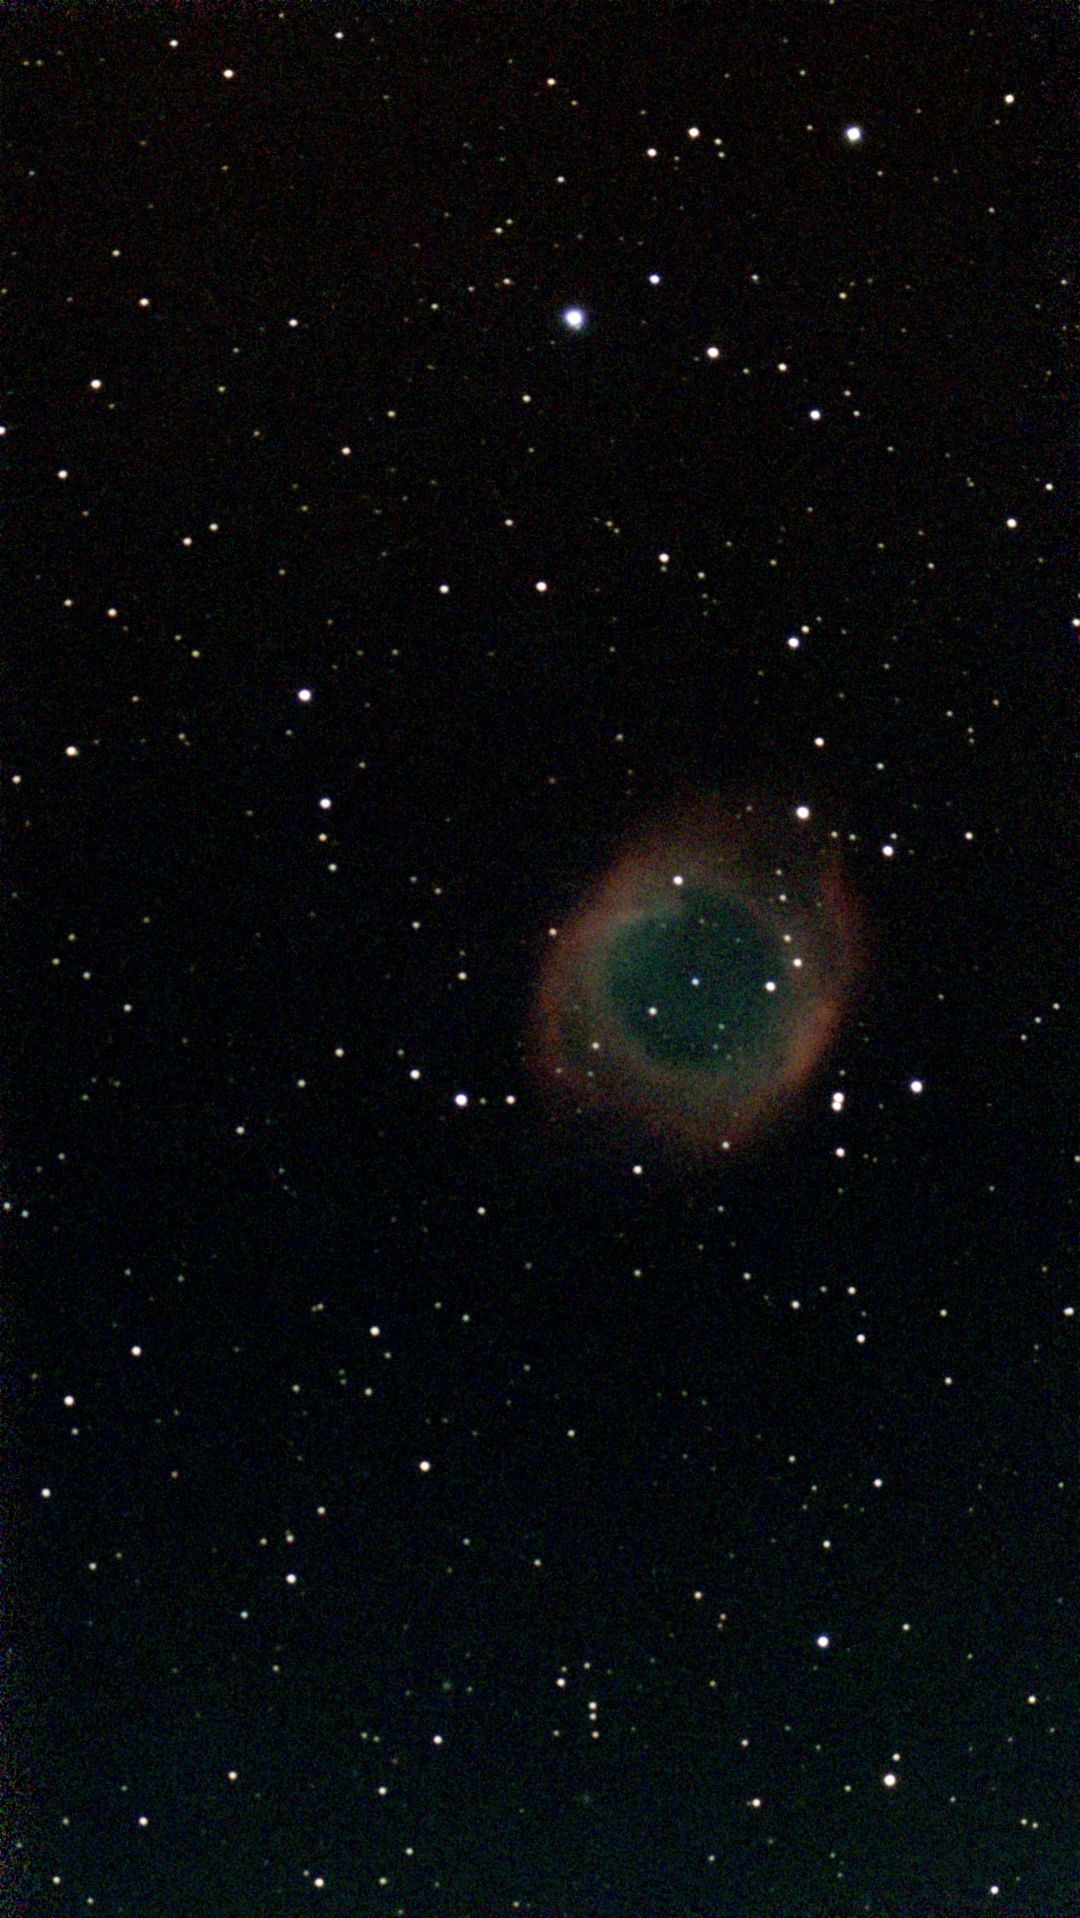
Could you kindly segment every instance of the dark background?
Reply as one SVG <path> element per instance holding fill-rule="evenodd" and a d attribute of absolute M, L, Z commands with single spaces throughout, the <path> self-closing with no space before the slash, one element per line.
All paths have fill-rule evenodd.
<path fill-rule="evenodd" d="M 1070 644 L 1075 412 L 1063 340 L 1072 320 L 1075 21 L 1064 6 L 454 6 L 24 8 L 0 20 L 6 213 L 7 745 L 4 1394 L 4 1911 L 104 1918 L 511 1918 L 1066 1917 L 1080 1909 L 1075 713 Z M 745 1158 L 676 1172 L 652 1145 L 596 1153 L 553 1131 L 522 1067 L 527 1014 L 548 933 L 655 809 L 688 791 L 762 794 L 836 838 L 873 935 L 867 988 L 796 1116 Z"/>

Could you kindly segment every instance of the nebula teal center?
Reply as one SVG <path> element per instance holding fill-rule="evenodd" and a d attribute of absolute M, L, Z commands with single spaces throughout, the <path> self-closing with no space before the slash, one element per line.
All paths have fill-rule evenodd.
<path fill-rule="evenodd" d="M 761 1074 L 770 1070 L 783 1052 L 790 999 L 788 961 L 781 940 L 761 925 L 742 905 L 712 888 L 688 887 L 675 898 L 665 898 L 619 927 L 608 946 L 607 1001 L 627 1040 L 656 1065 L 678 1071 Z"/>

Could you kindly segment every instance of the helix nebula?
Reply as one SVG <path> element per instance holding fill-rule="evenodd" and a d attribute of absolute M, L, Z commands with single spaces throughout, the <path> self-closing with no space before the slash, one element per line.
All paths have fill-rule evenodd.
<path fill-rule="evenodd" d="M 675 1151 L 706 1159 L 753 1143 L 797 1099 L 828 1052 L 850 1005 L 861 972 L 861 916 L 830 841 L 818 842 L 812 825 L 755 804 L 703 799 L 669 813 L 626 842 L 552 939 L 540 975 L 529 1031 L 529 1064 L 553 1117 L 594 1124 L 615 1137 L 650 1137 Z"/>

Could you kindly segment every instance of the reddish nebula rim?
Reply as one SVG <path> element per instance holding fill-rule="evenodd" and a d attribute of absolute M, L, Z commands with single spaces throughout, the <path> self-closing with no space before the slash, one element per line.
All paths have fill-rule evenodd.
<path fill-rule="evenodd" d="M 623 845 L 552 939 L 539 975 L 528 1035 L 528 1065 L 550 1114 L 560 1121 L 586 1120 L 619 1136 L 643 1134 L 701 1158 L 736 1150 L 754 1140 L 801 1094 L 826 1056 L 852 1003 L 862 974 L 864 921 L 833 846 L 816 841 L 809 830 L 754 806 L 705 801 L 666 817 Z M 773 1013 L 750 1042 L 706 1063 L 697 1058 L 681 1063 L 652 1054 L 621 1013 L 612 986 L 615 957 L 640 930 L 677 921 L 683 899 L 709 900 L 711 910 L 759 940 L 777 975 Z"/>

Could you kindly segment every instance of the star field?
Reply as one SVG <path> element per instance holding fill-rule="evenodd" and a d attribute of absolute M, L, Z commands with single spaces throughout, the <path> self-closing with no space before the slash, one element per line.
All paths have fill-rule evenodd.
<path fill-rule="evenodd" d="M 3 19 L 8 234 L 0 461 L 6 474 L 4 1204 L 0 1909 L 48 1918 L 1068 1918 L 1080 1910 L 1076 900 L 1075 457 L 1065 339 L 1076 316 L 1069 96 L 1077 23 L 1065 9 L 518 7 L 381 0 L 367 6 L 20 8 Z M 814 843 L 834 891 L 806 887 L 771 832 L 753 865 L 686 867 L 687 905 L 645 917 L 619 852 L 691 805 Z M 667 1150 L 692 1094 L 697 1152 Z M 724 1100 L 705 1105 L 702 1063 L 725 1073 Z"/>

